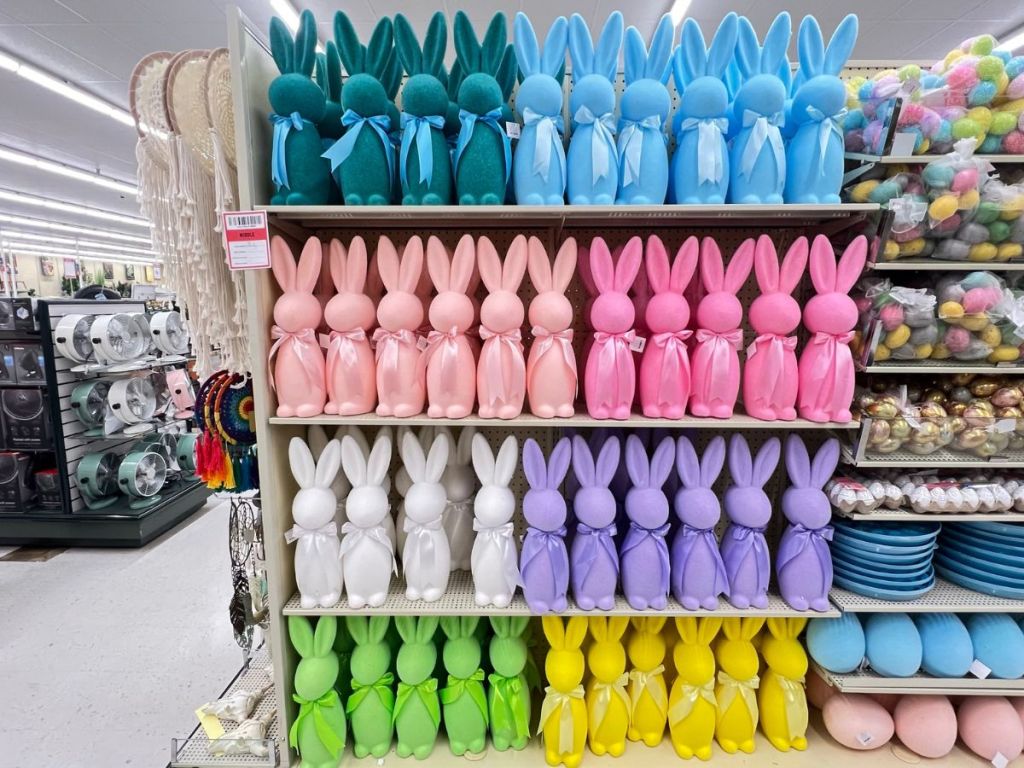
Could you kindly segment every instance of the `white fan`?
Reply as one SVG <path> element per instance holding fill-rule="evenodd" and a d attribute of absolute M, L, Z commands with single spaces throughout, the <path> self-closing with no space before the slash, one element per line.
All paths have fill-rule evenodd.
<path fill-rule="evenodd" d="M 161 499 L 159 492 L 165 483 L 167 472 L 167 463 L 160 454 L 146 449 L 142 449 L 125 455 L 118 468 L 118 484 L 122 492 L 134 500 L 129 504 L 132 509 L 140 509 L 153 505 Z"/>
<path fill-rule="evenodd" d="M 96 317 L 91 327 L 90 334 L 96 359 L 103 364 L 123 363 L 137 358 L 145 353 L 147 345 L 146 337 L 139 323 L 138 314 L 116 313 Z"/>
<path fill-rule="evenodd" d="M 91 315 L 70 314 L 64 316 L 59 320 L 54 332 L 54 341 L 57 353 L 61 356 L 76 363 L 85 363 L 93 358 L 94 352 L 90 331 L 95 318 Z"/>
<path fill-rule="evenodd" d="M 188 352 L 189 344 L 189 335 L 180 314 L 175 311 L 165 311 L 154 314 L 151 320 L 150 329 L 157 348 L 163 353 L 173 355 L 182 355 Z"/>
<path fill-rule="evenodd" d="M 125 430 L 126 434 L 133 434 L 138 430 L 131 430 L 132 426 L 145 424 L 148 432 L 148 424 L 155 416 L 157 408 L 157 394 L 149 376 L 138 376 L 115 380 L 108 391 L 108 401 L 111 411 L 115 417 L 128 426 Z"/>

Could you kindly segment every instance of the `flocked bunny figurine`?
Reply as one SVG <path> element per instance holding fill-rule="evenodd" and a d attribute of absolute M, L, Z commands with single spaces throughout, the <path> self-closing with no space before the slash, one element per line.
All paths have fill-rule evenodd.
<path fill-rule="evenodd" d="M 655 29 L 648 52 L 640 31 L 631 25 L 625 33 L 624 57 L 626 89 L 621 100 L 617 150 L 620 173 L 616 202 L 622 204 L 659 205 L 665 202 L 669 179 L 669 162 L 665 130 L 671 103 L 666 84 L 671 72 L 669 65 L 675 28 L 669 15 L 664 14 Z"/>
<path fill-rule="evenodd" d="M 476 431 L 475 427 L 461 427 L 457 442 L 447 426 L 438 429 L 448 434 L 451 448 L 442 480 L 448 502 L 443 517 L 444 529 L 449 542 L 452 570 L 471 570 L 471 556 L 475 534 L 474 530 L 473 501 L 479 486 L 472 465 L 472 444 Z"/>
<path fill-rule="evenodd" d="M 694 18 L 687 18 L 683 25 L 680 44 L 673 54 L 672 66 L 677 90 L 681 95 L 677 124 L 675 128 L 676 147 L 671 166 L 675 202 L 683 204 L 724 204 L 727 197 L 730 175 L 729 157 L 727 144 L 729 99 L 723 76 L 733 57 L 738 27 L 738 16 L 729 12 L 723 17 L 710 47 L 706 48 L 699 24 Z"/>
<path fill-rule="evenodd" d="M 406 581 L 406 597 L 410 600 L 436 601 L 446 592 L 450 569 L 450 550 L 442 519 L 447 502 L 444 486 L 440 483 L 446 464 L 450 448 L 448 436 L 443 433 L 436 435 L 426 456 L 418 439 L 411 433 L 405 433 L 400 448 L 403 463 L 413 483 L 405 495 L 406 519 L 404 525 L 406 538 L 402 553 L 403 570 Z"/>
<path fill-rule="evenodd" d="M 650 334 L 641 360 L 639 384 L 640 400 L 644 415 L 649 417 L 678 419 L 684 416 L 690 393 L 691 373 L 687 341 L 693 334 L 687 327 L 690 319 L 689 305 L 684 294 L 696 268 L 699 248 L 697 238 L 692 236 L 685 240 L 670 267 L 668 254 L 661 239 L 655 235 L 649 235 L 647 242 L 645 263 L 648 281 L 655 294 L 646 304 L 645 315 Z"/>
<path fill-rule="evenodd" d="M 530 487 L 523 499 L 523 514 L 528 525 L 522 546 L 520 566 L 524 596 L 533 613 L 562 612 L 566 608 L 569 577 L 569 560 L 565 542 L 567 507 L 561 488 L 570 464 L 572 449 L 569 437 L 562 437 L 553 448 L 546 466 L 542 450 L 534 439 L 526 439 L 523 449 L 523 470 Z"/>
<path fill-rule="evenodd" d="M 326 103 L 324 115 L 317 125 L 323 144 L 325 150 L 344 133 L 344 129 L 341 122 L 343 111 L 341 104 L 342 78 L 340 54 L 334 41 L 327 40 L 323 54 L 318 53 L 315 71 L 316 79 L 325 95 Z"/>
<path fill-rule="evenodd" d="M 403 553 L 408 534 L 405 529 L 405 524 L 407 517 L 405 510 L 405 497 L 413 483 L 407 469 L 403 464 L 395 474 L 395 488 L 401 499 L 395 517 L 395 539 L 399 553 Z M 396 443 L 399 447 L 399 451 L 407 433 L 411 433 L 418 439 L 424 455 L 428 455 L 433 439 L 439 430 L 429 424 L 421 427 L 414 433 L 411 427 L 399 426 L 396 435 Z M 447 431 L 451 445 L 451 432 Z M 448 510 L 446 506 L 445 515 Z"/>
<path fill-rule="evenodd" d="M 483 236 L 476 242 L 479 273 L 488 293 L 480 308 L 481 324 L 478 331 L 483 342 L 476 372 L 480 417 L 512 419 L 521 413 L 526 391 L 526 369 L 520 330 L 524 320 L 524 304 L 518 293 L 527 265 L 527 237 L 519 234 L 513 241 L 503 263 L 489 238 Z"/>
<path fill-rule="evenodd" d="M 575 516 L 577 525 L 571 548 L 571 576 L 574 601 L 584 610 L 610 610 L 614 604 L 619 572 L 619 565 L 615 542 L 616 530 L 616 499 L 608 487 L 618 467 L 620 455 L 620 439 L 614 436 L 606 437 L 597 454 L 596 462 L 587 441 L 579 435 L 572 438 L 572 462 L 575 476 L 580 486 L 573 499 Z"/>
<path fill-rule="evenodd" d="M 699 302 L 696 313 L 698 329 L 695 334 L 697 342 L 692 359 L 692 389 L 690 409 L 694 416 L 728 418 L 732 416 L 740 386 L 740 367 L 738 351 L 742 344 L 742 332 L 740 328 L 743 312 L 742 305 L 737 296 L 746 281 L 752 265 L 755 242 L 752 238 L 745 240 L 736 250 L 725 270 L 719 248 L 713 237 L 705 237 L 701 243 L 700 270 L 703 288 L 706 294 Z"/>
<path fill-rule="evenodd" d="M 855 44 L 858 30 L 858 20 L 856 14 L 849 14 L 838 25 L 827 48 L 824 45 L 818 21 L 811 15 L 805 16 L 799 29 L 798 44 L 801 83 L 795 92 L 787 120 L 795 124 L 795 130 L 787 125 L 787 132 L 791 134 L 786 146 L 786 182 L 784 194 L 787 203 L 834 204 L 839 202 L 844 170 L 844 141 L 842 124 L 845 114 L 846 88 L 839 76 Z"/>
<path fill-rule="evenodd" d="M 423 359 L 426 371 L 428 410 L 429 417 L 463 418 L 472 411 L 477 387 L 475 361 L 472 347 L 465 333 L 474 321 L 474 306 L 467 294 L 476 258 L 476 248 L 472 235 L 466 234 L 460 239 L 451 260 L 442 242 L 433 236 L 428 240 L 427 255 L 428 270 L 437 292 L 429 306 L 429 317 L 433 330 L 429 333 Z"/>
<path fill-rule="evenodd" d="M 718 596 L 728 590 L 728 582 L 714 530 L 720 518 L 721 512 L 719 501 L 712 487 L 724 464 L 726 450 L 724 438 L 718 435 L 708 443 L 700 461 L 689 439 L 682 436 L 678 438 L 676 462 L 678 474 L 682 484 L 675 497 L 675 513 L 683 525 L 676 531 L 671 550 L 672 593 L 687 610 L 705 609 L 712 610 L 718 607 Z"/>
<path fill-rule="evenodd" d="M 447 638 L 444 644 L 442 655 L 447 675 L 447 684 L 440 692 L 445 728 L 452 753 L 457 756 L 481 754 L 486 746 L 489 721 L 487 699 L 484 686 L 485 674 L 480 665 L 481 659 L 480 641 L 475 634 L 480 618 L 473 616 L 460 617 L 446 616 L 441 618 L 441 626 Z"/>
<path fill-rule="evenodd" d="M 851 419 L 850 407 L 854 386 L 854 364 L 849 346 L 858 317 L 857 305 L 848 294 L 863 270 L 867 253 L 867 239 L 859 235 L 847 247 L 837 265 L 833 248 L 826 235 L 817 235 L 812 243 L 809 269 L 816 294 L 805 304 L 803 318 L 804 325 L 812 335 L 800 356 L 798 410 L 801 417 L 817 422 L 837 421 L 846 423 Z"/>
<path fill-rule="evenodd" d="M 523 76 L 516 97 L 516 110 L 524 124 L 513 156 L 513 182 L 517 204 L 523 205 L 563 205 L 567 179 L 565 150 L 562 141 L 564 126 L 562 115 L 563 90 L 560 77 L 563 73 L 569 25 L 564 16 L 556 17 L 541 47 L 529 18 L 523 12 L 517 12 L 513 25 L 514 45 L 519 68 Z"/>
<path fill-rule="evenodd" d="M 802 279 L 807 262 L 809 247 L 807 237 L 800 236 L 791 244 L 780 267 L 775 247 L 769 235 L 760 235 L 755 246 L 754 269 L 760 292 L 750 305 L 748 318 L 757 338 L 748 348 L 743 373 L 743 400 L 746 413 L 756 418 L 767 420 L 791 420 L 795 418 L 798 387 L 798 365 L 795 351 L 797 339 L 791 335 L 799 325 L 801 312 L 799 303 L 791 295 Z"/>
<path fill-rule="evenodd" d="M 665 616 L 647 617 L 634 616 L 631 621 L 632 630 L 627 643 L 627 651 L 631 667 L 629 675 L 630 717 L 628 737 L 631 741 L 642 741 L 648 746 L 654 747 L 661 743 L 667 722 L 669 701 L 665 678 L 666 639 L 663 631 L 666 621 Z"/>
<path fill-rule="evenodd" d="M 747 18 L 740 17 L 735 59 L 743 81 L 735 95 L 730 131 L 733 136 L 730 152 L 730 202 L 742 204 L 781 204 L 786 175 L 786 157 L 780 128 L 784 120 L 786 86 L 778 74 L 787 63 L 786 55 L 791 33 L 790 15 L 783 11 L 775 18 L 760 47 L 755 31 Z"/>
<path fill-rule="evenodd" d="M 323 149 L 316 125 L 324 116 L 326 105 L 325 94 L 311 78 L 316 59 L 317 31 L 313 14 L 307 10 L 300 15 L 298 28 L 294 42 L 286 24 L 276 17 L 271 19 L 270 38 L 273 58 L 281 74 L 271 82 L 268 95 L 274 113 L 269 116 L 273 126 L 271 176 L 276 188 L 270 202 L 275 205 L 321 205 L 327 202 L 330 189 L 329 165 L 320 157 Z"/>
<path fill-rule="evenodd" d="M 337 471 L 330 487 L 336 499 L 335 521 L 339 532 L 347 519 L 345 511 L 345 503 L 351 487 L 344 472 Z M 322 425 L 315 424 L 308 427 L 306 440 L 315 462 L 319 460 L 330 441 Z M 339 426 L 335 432 L 334 439 L 340 446 L 341 439 L 346 433 L 361 434 L 356 427 Z M 367 455 L 369 451 L 367 447 Z"/>
<path fill-rule="evenodd" d="M 488 711 L 492 743 L 499 752 L 511 748 L 517 750 L 525 748 L 530 738 L 530 723 L 531 707 L 530 694 L 524 672 L 529 653 L 523 634 L 528 626 L 529 618 L 524 616 L 491 616 L 490 621 L 493 632 L 489 645 L 489 658 L 493 671 L 488 677 Z"/>
<path fill-rule="evenodd" d="M 616 102 L 614 84 L 618 71 L 619 55 L 622 43 L 624 23 L 621 11 L 614 11 L 608 16 L 595 48 L 585 19 L 579 13 L 570 17 L 568 46 L 571 55 L 573 86 L 569 99 L 572 128 L 567 158 L 568 170 L 568 199 L 571 204 L 607 205 L 614 202 L 619 182 L 618 156 L 615 138 L 616 127 L 614 114 Z"/>
<path fill-rule="evenodd" d="M 432 16 L 421 48 L 409 21 L 400 13 L 394 17 L 396 50 L 403 67 L 409 75 L 402 91 L 402 107 L 401 121 L 402 139 L 399 157 L 399 172 L 403 205 L 438 205 L 451 203 L 454 189 L 449 150 L 443 129 L 449 101 L 445 85 L 447 77 L 444 67 L 444 58 L 447 41 L 447 28 L 444 13 L 439 11 Z"/>
<path fill-rule="evenodd" d="M 300 489 L 292 500 L 293 527 L 286 532 L 285 537 L 288 542 L 297 541 L 295 564 L 296 583 L 300 593 L 300 602 L 303 608 L 333 607 L 341 596 L 343 580 L 340 544 L 335 518 L 337 502 L 331 487 L 341 462 L 341 447 L 337 441 L 332 441 L 325 447 L 318 463 L 315 463 L 310 449 L 301 438 L 293 437 L 289 444 L 289 460 L 292 473 Z"/>
<path fill-rule="evenodd" d="M 351 727 L 355 757 L 360 758 L 370 755 L 379 759 L 390 751 L 394 729 L 393 715 L 395 702 L 394 677 L 391 671 L 392 650 L 387 638 L 390 621 L 388 616 L 348 616 L 345 620 L 349 632 L 356 644 L 351 657 L 352 692 L 346 706 Z"/>
<path fill-rule="evenodd" d="M 666 607 L 670 578 L 670 560 L 666 539 L 669 529 L 670 507 L 663 488 L 674 466 L 676 449 L 672 437 L 666 436 L 658 444 L 649 460 L 643 441 L 633 433 L 627 438 L 625 462 L 632 485 L 625 498 L 625 510 L 629 520 L 629 527 L 620 550 L 623 592 L 631 606 L 638 610 L 651 609 L 662 610 Z"/>
<path fill-rule="evenodd" d="M 288 616 L 288 631 L 291 642 L 300 659 L 295 671 L 293 697 L 300 706 L 289 733 L 289 743 L 300 755 L 302 765 L 312 768 L 332 768 L 340 764 L 346 738 L 346 723 L 345 712 L 334 684 L 339 672 L 339 663 L 332 647 L 337 630 L 337 619 L 333 616 L 322 616 L 317 620 L 315 632 L 308 618 L 300 616 Z"/>
<path fill-rule="evenodd" d="M 668 722 L 671 742 L 678 756 L 685 759 L 695 756 L 702 760 L 710 760 L 717 715 L 717 700 L 715 694 L 715 680 L 716 664 L 711 645 L 722 626 L 722 619 L 717 617 L 698 618 L 690 617 L 675 617 L 675 624 L 680 640 L 673 648 L 673 660 L 677 676 L 673 682 L 669 698 Z"/>
<path fill-rule="evenodd" d="M 420 279 L 423 263 L 423 243 L 419 236 L 413 236 L 406 243 L 401 260 L 393 243 L 389 238 L 382 236 L 379 240 L 375 263 L 386 292 L 377 306 L 378 327 L 373 334 L 376 362 L 376 387 L 379 400 L 377 415 L 406 417 L 422 413 L 425 399 L 425 375 L 420 362 L 421 352 L 418 346 L 418 331 L 424 319 L 423 304 L 415 292 Z"/>
<path fill-rule="evenodd" d="M 780 443 L 777 437 L 766 440 L 753 460 L 745 437 L 735 433 L 730 440 L 728 461 L 732 483 L 724 494 L 724 508 L 730 523 L 722 535 L 721 553 L 729 583 L 729 601 L 737 608 L 744 609 L 751 606 L 762 609 L 768 606 L 767 595 L 770 567 L 765 531 L 771 517 L 772 503 L 763 488 L 775 472 L 780 455 Z"/>
<path fill-rule="evenodd" d="M 399 757 L 414 756 L 421 761 L 431 754 L 435 745 L 441 720 L 441 713 L 437 679 L 433 676 L 437 661 L 437 652 L 434 641 L 440 617 L 427 615 L 419 618 L 408 616 L 396 616 L 394 622 L 402 641 L 397 656 L 396 668 L 399 676 L 394 712 L 394 722 L 397 739 L 396 752 Z"/>
<path fill-rule="evenodd" d="M 539 719 L 539 727 L 543 735 L 546 761 L 551 766 L 563 764 L 568 768 L 577 768 L 581 762 L 587 739 L 588 715 L 582 683 L 584 672 L 584 656 L 581 647 L 587 635 L 588 619 L 582 616 L 574 616 L 565 620 L 557 616 L 543 616 L 542 621 L 543 630 L 550 647 L 545 660 L 545 675 L 548 681 Z"/>
<path fill-rule="evenodd" d="M 586 699 L 588 718 L 588 741 L 591 752 L 598 756 L 606 754 L 619 757 L 625 750 L 627 732 L 630 721 L 631 702 L 627 691 L 626 656 L 622 639 L 629 626 L 629 617 L 623 616 L 604 617 L 595 616 L 589 618 L 589 626 L 592 639 L 587 655 L 588 668 L 591 675 L 586 692 Z"/>
<path fill-rule="evenodd" d="M 576 269 L 577 247 L 575 238 L 567 238 L 560 247 L 553 264 L 539 238 L 532 236 L 528 239 L 528 268 L 531 281 L 537 293 L 530 303 L 528 314 L 534 340 L 530 348 L 526 366 L 526 386 L 530 409 L 533 414 L 544 418 L 558 417 L 567 418 L 575 414 L 574 404 L 578 390 L 578 372 L 575 354 L 572 344 L 574 311 L 572 303 L 564 296 Z"/>
<path fill-rule="evenodd" d="M 472 571 L 476 604 L 482 606 L 494 605 L 499 608 L 507 608 L 521 580 L 512 519 L 516 509 L 515 497 L 509 486 L 518 462 L 518 441 L 514 435 L 508 435 L 495 457 L 485 437 L 479 433 L 473 437 L 472 449 L 473 465 L 481 484 L 473 503 L 474 517 L 473 528 L 476 534 L 472 552 Z"/>
<path fill-rule="evenodd" d="M 760 650 L 767 667 L 762 676 L 758 697 L 762 728 L 771 743 L 780 751 L 803 750 L 807 747 L 808 706 L 804 686 L 808 665 L 807 655 L 798 638 L 808 623 L 808 618 L 770 618 L 766 621 L 771 636 L 763 638 Z"/>
<path fill-rule="evenodd" d="M 719 638 L 715 651 L 718 667 L 716 697 L 718 706 L 715 732 L 716 740 L 725 752 L 732 754 L 738 750 L 747 753 L 753 752 L 755 744 L 754 737 L 758 724 L 759 716 L 756 694 L 760 681 L 758 676 L 759 660 L 753 641 L 765 623 L 765 618 L 733 618 L 724 618 L 722 628 L 725 637 Z"/>
<path fill-rule="evenodd" d="M 596 288 L 600 291 L 591 308 L 591 322 L 594 330 L 593 341 L 588 353 L 584 379 L 587 409 L 592 417 L 600 419 L 610 418 L 623 420 L 629 417 L 636 387 L 636 373 L 632 349 L 636 335 L 634 330 L 635 318 L 634 305 L 627 294 L 640 268 L 644 241 L 636 235 L 627 242 L 615 266 L 604 238 L 594 238 L 589 249 L 590 268 Z"/>
<path fill-rule="evenodd" d="M 271 383 L 278 397 L 277 417 L 309 417 L 322 413 L 326 402 L 325 369 L 324 354 L 317 341 L 316 332 L 322 317 L 320 304 L 313 294 L 321 268 L 322 244 L 318 238 L 310 237 L 304 245 L 298 265 L 287 243 L 279 235 L 271 239 L 271 262 L 274 275 L 283 292 L 274 305 L 271 335 L 274 340 L 268 356 L 268 366 L 272 366 Z"/>
<path fill-rule="evenodd" d="M 388 112 L 389 99 L 382 79 L 386 76 L 394 50 L 394 33 L 392 20 L 385 16 L 377 23 L 367 47 L 362 45 L 348 16 L 343 11 L 337 11 L 334 20 L 335 41 L 348 76 L 342 94 L 344 135 L 323 156 L 329 160 L 347 205 L 383 205 L 391 203 L 393 182 L 395 175 L 395 152 L 388 134 L 394 127 Z"/>
<path fill-rule="evenodd" d="M 331 330 L 326 362 L 328 401 L 323 409 L 325 413 L 346 416 L 367 413 L 373 410 L 376 404 L 376 369 L 367 331 L 374 323 L 374 304 L 364 292 L 367 272 L 367 256 L 365 243 L 361 237 L 355 236 L 346 249 L 339 240 L 333 238 L 330 244 L 331 273 L 337 293 L 327 304 L 324 315 Z"/>
<path fill-rule="evenodd" d="M 383 484 L 391 462 L 392 442 L 389 434 L 378 434 L 367 458 L 354 437 L 347 435 L 341 440 L 342 465 L 352 487 L 346 502 L 346 512 L 348 519 L 342 529 L 344 535 L 341 548 L 346 590 L 349 606 L 356 609 L 366 606 L 375 607 L 382 605 L 388 593 L 392 572 L 396 571 L 393 542 L 389 537 L 383 521 L 390 516 L 390 504 Z"/>
<path fill-rule="evenodd" d="M 832 586 L 833 570 L 828 541 L 832 539 L 831 514 L 831 503 L 822 488 L 831 479 L 839 459 L 838 439 L 830 438 L 818 449 L 812 464 L 803 440 L 797 434 L 789 434 L 785 444 L 785 462 L 791 485 L 782 495 L 782 510 L 789 524 L 782 536 L 776 554 L 776 568 L 780 591 L 785 601 L 797 610 L 825 611 L 829 609 L 828 593 Z"/>

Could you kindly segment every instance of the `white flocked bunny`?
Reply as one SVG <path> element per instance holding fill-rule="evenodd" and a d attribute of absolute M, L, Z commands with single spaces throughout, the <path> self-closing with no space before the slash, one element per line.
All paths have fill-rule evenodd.
<path fill-rule="evenodd" d="M 472 574 L 477 605 L 504 608 L 509 605 L 517 586 L 521 584 L 512 518 L 516 508 L 516 499 L 509 486 L 518 462 L 518 443 L 515 436 L 509 435 L 502 444 L 496 460 L 485 437 L 479 433 L 472 439 L 472 452 L 473 466 L 482 486 L 476 495 L 473 506 L 475 518 L 473 524 L 476 535 L 472 551 Z"/>
<path fill-rule="evenodd" d="M 301 608 L 333 607 L 341 596 L 343 581 L 340 546 L 335 518 L 337 503 L 331 485 L 339 468 L 341 448 L 337 441 L 330 441 L 323 450 L 319 463 L 315 462 L 309 447 L 301 438 L 295 437 L 289 443 L 289 459 L 292 473 L 300 488 L 292 502 L 293 527 L 286 532 L 285 537 L 288 543 L 298 541 L 294 560 L 296 581 L 300 594 Z"/>
<path fill-rule="evenodd" d="M 478 486 L 477 477 L 471 465 L 474 436 L 477 432 L 475 427 L 461 427 L 457 443 L 448 427 L 440 427 L 438 431 L 449 435 L 451 449 L 442 481 L 447 497 L 447 504 L 443 517 L 443 525 L 448 538 L 451 555 L 451 570 L 470 570 L 474 538 L 474 528 L 473 505 Z"/>
<path fill-rule="evenodd" d="M 413 482 L 405 466 L 400 465 L 394 476 L 394 483 L 396 492 L 401 499 L 398 504 L 395 516 L 392 520 L 392 539 L 397 545 L 397 552 L 400 558 L 404 551 L 407 534 L 405 528 L 406 515 L 405 510 L 405 497 Z M 426 454 L 435 433 L 435 427 L 428 425 L 423 425 L 417 432 L 408 426 L 402 425 L 397 428 L 395 445 L 400 449 L 406 433 L 410 433 L 417 437 Z"/>
<path fill-rule="evenodd" d="M 405 496 L 405 521 L 403 526 L 406 536 L 402 557 L 407 600 L 437 601 L 447 590 L 451 559 L 449 544 L 443 525 L 443 515 L 447 502 L 444 486 L 440 482 L 446 465 L 450 447 L 448 435 L 442 433 L 436 435 L 426 456 L 418 439 L 411 433 L 405 433 L 400 448 L 402 460 L 412 482 Z"/>
<path fill-rule="evenodd" d="M 341 528 L 347 520 L 345 513 L 345 503 L 351 487 L 344 472 L 338 471 L 330 487 L 335 496 L 336 504 L 335 521 L 340 532 Z M 323 426 L 316 424 L 309 426 L 306 440 L 315 461 L 319 461 L 323 452 L 329 443 L 329 439 Z M 345 434 L 358 434 L 365 444 L 365 439 L 355 427 L 338 426 L 333 439 L 339 443 Z"/>
<path fill-rule="evenodd" d="M 351 608 L 378 607 L 383 604 L 388 594 L 392 573 L 396 571 L 393 543 L 388 537 L 385 521 L 390 517 L 390 502 L 383 484 L 387 476 L 391 460 L 392 444 L 390 432 L 380 431 L 367 458 L 355 438 L 350 435 L 344 436 L 341 443 L 341 455 L 342 465 L 352 487 L 346 503 L 347 521 L 342 529 L 344 536 L 341 549 L 348 603 Z"/>

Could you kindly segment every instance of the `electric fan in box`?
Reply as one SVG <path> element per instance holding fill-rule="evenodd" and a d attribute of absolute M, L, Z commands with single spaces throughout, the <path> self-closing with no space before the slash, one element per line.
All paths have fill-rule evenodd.
<path fill-rule="evenodd" d="M 150 450 L 141 450 L 130 453 L 123 458 L 119 467 L 117 482 L 122 492 L 131 498 L 130 507 L 134 509 L 141 509 L 157 503 L 161 497 L 159 493 L 165 482 L 167 474 L 167 464 L 161 454 Z"/>
<path fill-rule="evenodd" d="M 115 453 L 109 452 L 87 454 L 79 462 L 76 469 L 76 479 L 84 504 L 91 510 L 107 508 L 118 500 L 118 472 L 122 459 Z"/>

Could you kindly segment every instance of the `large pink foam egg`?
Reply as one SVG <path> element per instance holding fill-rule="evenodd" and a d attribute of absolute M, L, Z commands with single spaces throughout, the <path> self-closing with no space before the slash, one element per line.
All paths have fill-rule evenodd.
<path fill-rule="evenodd" d="M 819 710 L 823 709 L 826 701 L 837 693 L 836 689 L 831 686 L 819 675 L 814 670 L 808 672 L 806 679 L 806 695 L 808 700 L 812 706 Z"/>
<path fill-rule="evenodd" d="M 872 750 L 885 745 L 891 740 L 895 729 L 892 717 L 884 707 L 869 696 L 838 693 L 826 701 L 823 710 L 823 717 L 826 728 L 831 736 L 842 745 L 855 750 Z"/>
<path fill-rule="evenodd" d="M 1004 697 L 978 697 L 970 696 L 963 699 L 958 711 L 958 724 L 960 737 L 969 749 L 986 760 L 992 761 L 998 752 L 1010 763 L 1019 756 L 1024 748 L 1024 727 L 1015 707 Z"/>
<path fill-rule="evenodd" d="M 957 735 L 957 719 L 955 710 L 947 697 L 935 695 L 904 695 L 895 707 L 894 718 L 896 736 L 906 747 L 917 754 L 927 758 L 939 758 L 948 754 L 956 743 Z"/>

